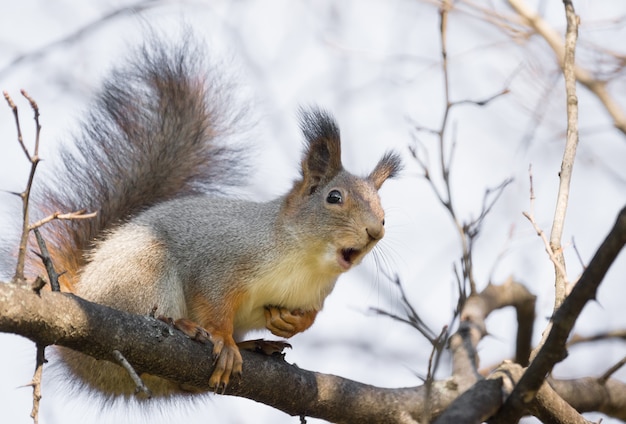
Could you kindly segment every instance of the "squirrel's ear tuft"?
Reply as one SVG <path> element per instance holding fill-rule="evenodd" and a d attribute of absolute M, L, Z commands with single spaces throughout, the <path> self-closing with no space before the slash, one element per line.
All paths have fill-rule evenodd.
<path fill-rule="evenodd" d="M 306 140 L 307 146 L 302 162 L 302 168 L 303 182 L 309 193 L 313 193 L 319 185 L 323 185 L 332 179 L 342 170 L 340 134 L 339 129 L 333 117 L 328 112 L 315 107 L 299 110 L 301 128 Z"/>
<path fill-rule="evenodd" d="M 378 190 L 387 179 L 395 177 L 401 171 L 403 167 L 401 159 L 397 153 L 391 152 L 387 152 L 381 159 L 367 178 L 372 181 L 377 190 Z"/>

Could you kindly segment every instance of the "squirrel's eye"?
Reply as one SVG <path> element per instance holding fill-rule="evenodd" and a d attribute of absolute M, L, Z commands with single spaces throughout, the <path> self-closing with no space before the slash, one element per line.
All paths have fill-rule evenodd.
<path fill-rule="evenodd" d="M 343 202 L 341 201 L 343 201 L 341 192 L 337 190 L 331 190 L 328 194 L 326 200 L 328 203 L 333 204 L 338 204 Z"/>

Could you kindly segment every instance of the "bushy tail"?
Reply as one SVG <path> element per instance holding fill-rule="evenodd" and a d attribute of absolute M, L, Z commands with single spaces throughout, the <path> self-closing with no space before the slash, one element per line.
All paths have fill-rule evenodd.
<path fill-rule="evenodd" d="M 58 211 L 69 212 L 79 210 L 98 211 L 97 217 L 89 220 L 55 221 L 44 230 L 51 254 L 58 269 L 65 272 L 64 287 L 70 290 L 77 273 L 86 261 L 85 253 L 99 235 L 151 205 L 179 196 L 188 195 L 239 183 L 243 176 L 240 150 L 220 144 L 220 139 L 231 132 L 241 114 L 229 110 L 228 86 L 204 66 L 204 54 L 190 35 L 178 44 L 172 46 L 156 37 L 136 51 L 130 62 L 111 73 L 85 119 L 72 145 L 63 147 L 61 158 L 52 173 L 46 175 L 35 212 L 45 215 Z"/>

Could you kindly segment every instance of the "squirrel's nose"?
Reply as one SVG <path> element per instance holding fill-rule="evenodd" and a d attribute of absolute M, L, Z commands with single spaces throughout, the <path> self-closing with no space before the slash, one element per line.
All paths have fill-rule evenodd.
<path fill-rule="evenodd" d="M 371 223 L 374 225 L 370 225 L 366 227 L 366 231 L 370 238 L 377 241 L 383 238 L 385 231 L 384 224 L 384 220 L 379 223 Z"/>

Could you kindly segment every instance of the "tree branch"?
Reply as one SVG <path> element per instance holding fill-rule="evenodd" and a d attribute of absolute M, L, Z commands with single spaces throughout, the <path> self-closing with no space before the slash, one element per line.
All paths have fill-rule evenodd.
<path fill-rule="evenodd" d="M 36 102 L 22 89 L 21 93 L 29 102 L 34 114 L 34 118 L 36 126 L 36 134 L 33 153 L 31 154 L 25 144 L 23 139 L 18 110 L 17 106 L 6 91 L 3 92 L 4 97 L 12 111 L 14 116 L 17 133 L 18 142 L 31 165 L 28 181 L 23 192 L 19 193 L 22 203 L 22 225 L 18 256 L 15 273 L 13 279 L 14 282 L 20 282 L 24 281 L 24 276 L 25 258 L 29 233 L 30 229 L 29 224 L 29 208 L 31 191 L 37 167 L 40 161 L 39 154 L 39 143 L 41 127 L 39 121 L 39 109 Z"/>
<path fill-rule="evenodd" d="M 38 294 L 21 284 L 0 284 L 0 331 L 19 334 L 41 345 L 55 344 L 73 349 L 100 359 L 118 363 L 116 351 L 126 358 L 138 374 L 147 373 L 165 378 L 205 391 L 210 391 L 209 380 L 213 368 L 212 346 L 193 341 L 161 321 L 147 316 L 134 315 L 89 302 L 70 294 L 46 291 L 42 291 Z M 295 416 L 313 416 L 334 422 L 375 423 L 415 423 L 414 417 L 421 416 L 426 400 L 424 386 L 398 389 L 379 388 L 334 376 L 307 371 L 289 364 L 279 357 L 271 357 L 242 350 L 244 368 L 243 377 L 226 388 L 225 394 L 245 397 L 271 406 Z M 434 416 L 439 415 L 459 394 L 459 385 L 452 379 L 434 382 L 430 389 L 427 409 Z M 278 380 L 281 384 L 267 384 Z"/>
<path fill-rule="evenodd" d="M 565 271 L 565 261 L 561 242 L 568 203 L 571 179 L 578 142 L 578 100 L 576 92 L 575 59 L 575 52 L 578 33 L 578 17 L 575 13 L 572 3 L 568 0 L 564 0 L 567 22 L 565 46 L 563 59 L 561 60 L 565 82 L 567 102 L 567 135 L 559 177 L 560 181 L 552 227 L 550 235 L 550 248 L 561 266 L 555 266 L 555 310 L 560 306 L 566 295 L 567 290 L 566 286 L 567 278 Z"/>
<path fill-rule="evenodd" d="M 626 206 L 620 212 L 613 227 L 597 251 L 570 294 L 555 313 L 552 319 L 552 327 L 543 345 L 531 363 L 513 392 L 509 397 L 498 415 L 499 421 L 493 422 L 515 422 L 522 416 L 523 412 L 534 398 L 537 392 L 543 383 L 547 374 L 551 371 L 555 364 L 566 357 L 566 341 L 580 313 L 587 302 L 595 298 L 597 290 L 610 266 L 626 243 Z"/>
<path fill-rule="evenodd" d="M 575 65 L 573 69 L 577 80 L 598 98 L 612 118 L 614 126 L 620 131 L 626 135 L 626 115 L 620 106 L 609 92 L 606 81 L 597 79 L 586 69 L 580 66 Z M 561 39 L 560 35 L 544 20 L 539 15 L 529 8 L 527 4 L 522 0 L 509 0 L 509 4 L 524 21 L 529 26 L 547 42 L 554 52 L 560 66 L 564 67 L 565 50 L 565 46 Z"/>

